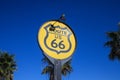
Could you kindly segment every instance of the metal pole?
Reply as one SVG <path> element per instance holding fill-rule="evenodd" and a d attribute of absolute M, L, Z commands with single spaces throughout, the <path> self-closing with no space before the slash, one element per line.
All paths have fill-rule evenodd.
<path fill-rule="evenodd" d="M 54 65 L 54 80 L 61 80 L 61 60 L 55 60 Z"/>
<path fill-rule="evenodd" d="M 62 80 L 61 72 L 62 68 L 62 67 L 65 63 L 71 59 L 71 57 L 68 58 L 63 60 L 60 60 L 52 58 L 49 56 L 45 54 L 44 55 L 53 63 L 54 67 L 54 80 Z"/>

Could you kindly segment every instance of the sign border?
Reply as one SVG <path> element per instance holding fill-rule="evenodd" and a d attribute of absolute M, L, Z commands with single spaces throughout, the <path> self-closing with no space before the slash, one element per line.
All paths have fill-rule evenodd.
<path fill-rule="evenodd" d="M 66 59 L 72 56 L 74 53 L 76 49 L 77 45 L 77 41 L 76 36 L 71 27 L 67 24 L 66 23 L 59 20 L 49 20 L 45 22 L 39 27 L 37 36 L 37 40 L 39 47 L 43 53 L 43 55 L 48 55 L 48 56 L 57 60 L 58 60 L 58 59 L 50 56 L 46 53 L 44 51 L 41 46 L 39 42 L 39 33 L 42 26 L 43 25 L 51 21 L 55 21 L 63 24 L 67 26 L 71 31 L 74 36 L 75 40 L 75 48 L 71 56 L 70 56 L 66 58 L 63 58 Z M 63 59 L 59 59 L 61 60 L 63 60 Z"/>

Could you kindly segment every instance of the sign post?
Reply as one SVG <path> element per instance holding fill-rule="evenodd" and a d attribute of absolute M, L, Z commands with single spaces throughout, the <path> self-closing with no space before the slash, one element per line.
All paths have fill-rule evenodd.
<path fill-rule="evenodd" d="M 73 54 L 76 47 L 76 41 L 75 36 L 73 32 L 68 25 L 64 23 L 57 20 L 52 20 L 50 21 L 49 21 L 43 24 L 39 30 L 38 35 L 38 43 L 39 43 L 42 50 L 43 50 L 44 54 L 54 65 L 54 80 L 61 80 L 61 66 L 69 60 L 71 59 L 72 54 Z"/>
<path fill-rule="evenodd" d="M 54 80 L 61 80 L 61 60 L 55 60 L 54 67 Z"/>

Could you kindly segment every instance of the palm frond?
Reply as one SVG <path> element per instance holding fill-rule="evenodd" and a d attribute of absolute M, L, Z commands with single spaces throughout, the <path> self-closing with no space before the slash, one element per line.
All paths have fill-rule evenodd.
<path fill-rule="evenodd" d="M 111 39 L 114 40 L 112 39 L 116 40 L 118 35 L 118 33 L 116 32 L 107 32 L 107 36 Z"/>
<path fill-rule="evenodd" d="M 47 57 L 45 57 L 41 60 L 44 61 L 42 62 L 46 64 L 47 62 L 47 66 L 43 67 L 45 68 L 43 69 L 41 74 L 48 74 L 50 79 L 51 80 L 53 80 L 54 76 L 53 73 L 54 75 L 54 66 L 49 60 Z M 61 72 L 62 75 L 66 76 L 66 75 L 71 73 L 72 72 L 71 61 L 70 59 L 69 61 L 65 63 L 62 67 Z"/>
<path fill-rule="evenodd" d="M 0 51 L 0 76 L 4 77 L 5 79 L 6 80 L 10 80 L 10 76 L 8 75 L 12 74 L 13 74 L 13 73 L 16 69 L 16 65 L 17 67 L 15 60 L 14 59 L 14 55 L 10 55 L 8 52 L 4 52 Z"/>
<path fill-rule="evenodd" d="M 46 66 L 42 71 L 41 75 L 42 74 L 49 74 L 54 70 L 53 66 Z"/>
<path fill-rule="evenodd" d="M 66 75 L 71 73 L 72 72 L 71 61 L 70 59 L 69 61 L 65 63 L 62 67 L 62 75 L 66 76 Z"/>
<path fill-rule="evenodd" d="M 105 44 L 105 46 L 108 46 L 111 50 L 109 55 L 109 59 L 113 60 L 116 59 L 120 59 L 120 31 L 115 31 L 117 32 L 108 32 L 107 35 L 109 38 L 109 39 Z"/>

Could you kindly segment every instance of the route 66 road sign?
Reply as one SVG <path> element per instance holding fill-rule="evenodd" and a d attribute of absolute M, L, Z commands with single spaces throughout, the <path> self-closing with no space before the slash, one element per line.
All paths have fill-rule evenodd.
<path fill-rule="evenodd" d="M 54 21 L 49 21 L 43 24 L 39 30 L 38 35 L 38 43 L 39 43 L 41 48 L 44 52 L 46 54 L 51 57 L 55 59 L 61 59 L 59 60 L 65 59 L 71 57 L 71 56 L 73 53 L 76 47 L 76 41 L 75 36 L 71 29 L 70 30 L 69 26 L 64 23 L 63 23 L 59 21 L 53 20 Z"/>

